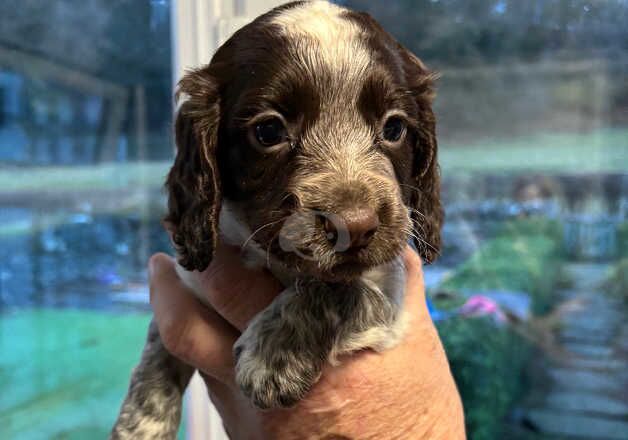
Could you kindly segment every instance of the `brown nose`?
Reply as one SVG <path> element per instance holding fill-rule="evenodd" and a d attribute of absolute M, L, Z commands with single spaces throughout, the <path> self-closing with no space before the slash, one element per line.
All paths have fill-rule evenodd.
<path fill-rule="evenodd" d="M 336 216 L 329 217 L 325 219 L 324 226 L 328 240 L 334 244 L 338 244 L 340 252 L 360 249 L 366 247 L 371 240 L 379 226 L 379 219 L 374 209 L 364 208 L 345 210 Z"/>

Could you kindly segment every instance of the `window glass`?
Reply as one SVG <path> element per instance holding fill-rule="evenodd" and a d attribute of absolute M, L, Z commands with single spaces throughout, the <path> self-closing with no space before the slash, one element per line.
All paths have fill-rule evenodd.
<path fill-rule="evenodd" d="M 118 1 L 100 0 L 47 2 L 24 0 L 17 2 L 0 2 L 0 249 L 0 380 L 3 390 L 0 400 L 0 438 L 12 439 L 67 438 L 106 438 L 125 392 L 132 366 L 138 361 L 149 318 L 145 267 L 148 256 L 156 250 L 170 249 L 159 223 L 163 210 L 162 183 L 172 156 L 170 6 L 167 0 Z"/>
<path fill-rule="evenodd" d="M 441 76 L 436 101 L 444 198 L 447 214 L 441 259 L 425 270 L 432 315 L 442 336 L 465 406 L 470 439 L 565 437 L 620 438 L 627 432 L 625 384 L 628 331 L 626 320 L 628 251 L 628 5 L 625 0 L 520 0 L 348 0 L 341 3 L 370 13 Z M 0 2 L 0 352 L 0 438 L 105 438 L 117 413 L 133 365 L 137 362 L 149 319 L 145 264 L 152 251 L 171 250 L 159 222 L 163 212 L 162 184 L 172 157 L 170 0 L 88 0 L 81 2 Z M 233 0 L 234 15 L 244 16 L 262 3 Z"/>
<path fill-rule="evenodd" d="M 436 104 L 444 200 L 447 214 L 442 255 L 437 264 L 425 268 L 431 306 L 465 404 L 469 437 L 475 439 L 563 437 L 622 438 L 628 431 L 624 416 L 628 413 L 624 379 L 627 362 L 628 217 L 628 2 L 621 0 L 594 1 L 574 0 L 411 0 L 348 0 L 340 3 L 369 12 L 440 75 Z"/>

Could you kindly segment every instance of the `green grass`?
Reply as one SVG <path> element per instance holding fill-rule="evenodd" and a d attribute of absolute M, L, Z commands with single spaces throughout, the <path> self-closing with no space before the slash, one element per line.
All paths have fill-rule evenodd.
<path fill-rule="evenodd" d="M 139 359 L 150 317 L 146 314 L 117 315 L 103 312 L 64 310 L 24 310 L 0 315 L 0 387 L 0 439 L 67 439 L 106 438 L 115 418 L 126 389 L 132 368 Z"/>
<path fill-rule="evenodd" d="M 449 144 L 443 143 L 440 150 L 440 162 L 445 171 L 473 171 L 486 172 L 520 170 L 528 170 L 584 173 L 589 172 L 625 172 L 628 161 L 628 129 L 607 129 L 594 130 L 586 133 L 537 133 L 529 136 L 478 142 Z M 162 186 L 171 161 L 140 163 L 108 163 L 90 166 L 60 166 L 3 168 L 0 174 L 0 193 L 14 193 L 38 191 L 53 192 L 117 189 L 141 186 Z M 27 172 L 29 178 L 23 178 Z"/>
<path fill-rule="evenodd" d="M 109 163 L 87 166 L 52 166 L 23 168 L 19 167 L 2 169 L 0 173 L 0 193 L 18 193 L 39 191 L 48 192 L 57 192 L 103 190 L 113 190 L 139 186 L 146 187 L 158 187 L 163 185 L 168 170 L 171 164 L 170 160 L 160 162 L 151 162 Z M 26 173 L 29 178 L 24 178 Z"/>
<path fill-rule="evenodd" d="M 41 231 L 67 222 L 67 215 L 52 213 L 54 214 L 40 214 L 37 225 L 33 225 L 32 221 L 26 220 L 19 220 L 0 223 L 0 238 L 23 234 L 29 234 Z"/>
<path fill-rule="evenodd" d="M 444 172 L 460 171 L 465 172 L 489 172 L 524 171 L 586 173 L 595 172 L 626 172 L 628 164 L 628 129 L 597 129 L 586 133 L 539 133 L 524 137 L 491 140 L 466 144 L 442 144 L 439 153 L 440 162 Z"/>

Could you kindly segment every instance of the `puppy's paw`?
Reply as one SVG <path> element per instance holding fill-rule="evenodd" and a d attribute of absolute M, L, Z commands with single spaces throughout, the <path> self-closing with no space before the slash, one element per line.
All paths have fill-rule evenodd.
<path fill-rule="evenodd" d="M 315 362 L 308 362 L 291 353 L 282 352 L 266 353 L 248 347 L 246 343 L 239 340 L 234 347 L 234 353 L 236 360 L 236 382 L 245 394 L 255 406 L 261 409 L 267 409 L 292 406 L 302 399 L 318 379 L 320 369 Z"/>

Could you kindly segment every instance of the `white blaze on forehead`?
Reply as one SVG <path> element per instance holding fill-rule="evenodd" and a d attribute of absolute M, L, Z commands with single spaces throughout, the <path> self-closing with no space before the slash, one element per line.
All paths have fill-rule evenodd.
<path fill-rule="evenodd" d="M 292 51 L 292 62 L 301 63 L 307 73 L 312 84 L 316 86 L 320 95 L 322 111 L 315 122 L 303 135 L 303 143 L 308 145 L 309 156 L 327 164 L 328 168 L 342 175 L 355 176 L 359 174 L 361 165 L 360 159 L 371 146 L 373 135 L 371 129 L 360 116 L 356 106 L 371 62 L 371 54 L 364 42 L 364 30 L 356 23 L 343 15 L 347 10 L 325 1 L 312 1 L 283 11 L 273 19 L 273 23 L 279 26 L 281 34 L 294 43 L 288 50 Z M 331 83 L 327 81 L 318 81 L 322 72 L 332 72 Z"/>
<path fill-rule="evenodd" d="M 285 35 L 291 38 L 306 38 L 318 43 L 307 48 L 311 53 L 303 54 L 311 60 L 321 60 L 330 67 L 343 71 L 345 75 L 353 73 L 358 74 L 364 72 L 368 66 L 370 57 L 368 52 L 361 42 L 360 37 L 363 31 L 357 24 L 341 15 L 348 10 L 325 1 L 313 1 L 285 10 L 273 19 L 273 23 L 279 25 Z"/>
<path fill-rule="evenodd" d="M 278 24 L 282 27 L 286 34 L 293 36 L 305 35 L 319 40 L 324 45 L 329 46 L 338 44 L 341 40 L 354 39 L 361 30 L 355 24 L 341 16 L 345 9 L 324 1 L 313 1 L 289 9 L 283 12 L 273 19 L 274 23 Z"/>

